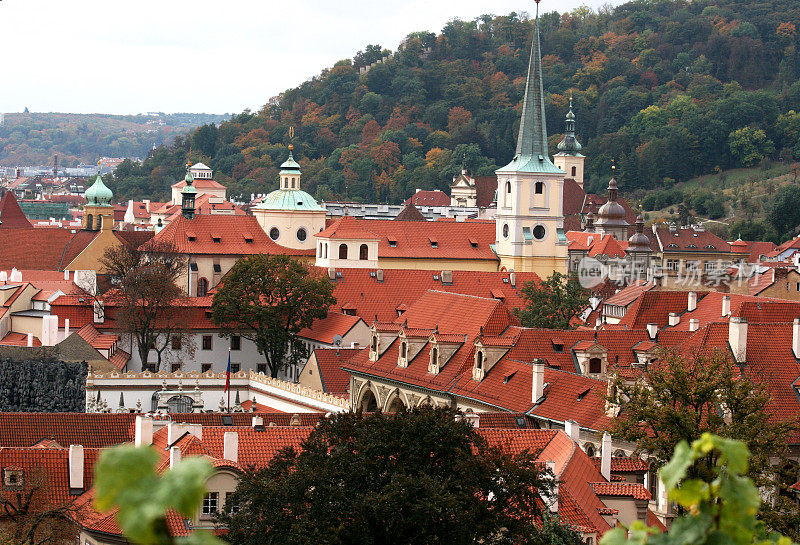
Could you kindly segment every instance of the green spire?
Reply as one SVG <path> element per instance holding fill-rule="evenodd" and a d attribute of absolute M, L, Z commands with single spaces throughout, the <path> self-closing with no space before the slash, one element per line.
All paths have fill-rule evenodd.
<path fill-rule="evenodd" d="M 515 157 L 512 162 L 499 170 L 506 171 L 543 173 L 562 173 L 550 160 L 547 138 L 542 72 L 540 38 L 540 33 L 538 19 L 538 0 L 537 4 L 531 53 Z"/>

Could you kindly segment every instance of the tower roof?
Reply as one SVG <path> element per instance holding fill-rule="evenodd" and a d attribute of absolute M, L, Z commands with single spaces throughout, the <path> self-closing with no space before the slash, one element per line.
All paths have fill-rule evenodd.
<path fill-rule="evenodd" d="M 184 177 L 185 185 L 180 193 L 185 194 L 196 194 L 197 192 L 196 188 L 193 185 L 194 177 L 189 169 Z"/>
<path fill-rule="evenodd" d="M 565 118 L 565 132 L 564 136 L 557 146 L 559 152 L 570 155 L 580 155 L 578 152 L 583 148 L 577 140 L 575 136 L 575 115 L 573 111 L 572 98 L 570 95 L 569 108 Z"/>
<path fill-rule="evenodd" d="M 280 174 L 300 174 L 300 165 L 294 160 L 293 155 L 293 146 L 291 143 L 289 146 L 289 155 L 286 161 L 281 164 L 281 169 Z"/>
<path fill-rule="evenodd" d="M 498 171 L 513 172 L 548 173 L 558 174 L 563 172 L 551 162 L 549 155 L 546 126 L 544 94 L 543 90 L 540 36 L 538 17 L 538 1 L 532 46 L 516 151 L 513 161 Z"/>
<path fill-rule="evenodd" d="M 33 227 L 21 209 L 12 191 L 6 191 L 0 202 L 0 228 L 23 228 L 28 229 Z"/>
<path fill-rule="evenodd" d="M 113 193 L 103 182 L 101 176 L 98 175 L 93 185 L 85 191 L 85 197 L 90 205 L 109 205 L 111 200 L 113 197 Z"/>

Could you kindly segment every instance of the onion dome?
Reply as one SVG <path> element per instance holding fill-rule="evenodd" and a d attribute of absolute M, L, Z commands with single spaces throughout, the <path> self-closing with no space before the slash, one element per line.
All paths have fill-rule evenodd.
<path fill-rule="evenodd" d="M 646 251 L 651 251 L 649 238 L 643 233 L 644 227 L 644 222 L 640 213 L 637 217 L 635 224 L 636 228 L 636 232 L 628 239 L 629 244 L 628 251 L 637 251 L 641 252 Z"/>
<path fill-rule="evenodd" d="M 595 221 L 594 213 L 590 211 L 587 216 L 584 231 L 587 232 L 594 232 L 594 219 Z"/>
<path fill-rule="evenodd" d="M 558 143 L 557 148 L 559 151 L 567 154 L 576 155 L 583 148 L 577 140 L 575 136 L 575 116 L 572 105 L 572 98 L 570 96 L 569 109 L 565 119 L 565 134 L 561 141 Z"/>
<path fill-rule="evenodd" d="M 84 195 L 90 205 L 110 205 L 111 200 L 113 197 L 113 193 L 103 182 L 101 176 L 98 175 L 93 185 L 87 189 Z"/>
<path fill-rule="evenodd" d="M 193 195 L 197 193 L 196 189 L 193 185 L 194 177 L 188 169 L 184 180 L 186 184 L 180 193 L 185 194 L 191 194 Z"/>
<path fill-rule="evenodd" d="M 608 186 L 608 201 L 600 207 L 599 212 L 598 210 L 599 221 L 606 223 L 619 220 L 625 221 L 626 211 L 617 201 L 617 185 L 616 180 L 612 177 Z"/>

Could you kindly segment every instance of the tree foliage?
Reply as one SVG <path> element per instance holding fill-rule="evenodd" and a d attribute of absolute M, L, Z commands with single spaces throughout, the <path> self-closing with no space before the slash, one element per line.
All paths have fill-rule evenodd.
<path fill-rule="evenodd" d="M 147 364 L 150 351 L 154 350 L 157 356 L 156 371 L 160 370 L 163 356 L 174 338 L 180 338 L 185 350 L 190 350 L 185 313 L 178 302 L 182 292 L 177 282 L 185 266 L 185 260 L 170 243 L 151 241 L 138 248 L 123 244 L 109 247 L 100 259 L 100 264 L 110 280 L 112 287 L 100 297 L 98 303 L 101 307 L 109 309 L 108 316 L 113 318 L 120 330 L 134 337 L 138 354 L 143 366 Z"/>
<path fill-rule="evenodd" d="M 222 335 L 239 335 L 255 343 L 260 354 L 264 356 L 272 378 L 276 377 L 285 366 L 306 354 L 296 335 L 303 329 L 311 326 L 315 320 L 325 318 L 329 307 L 334 303 L 333 286 L 329 280 L 312 272 L 308 266 L 296 259 L 283 255 L 254 255 L 240 259 L 227 274 L 215 293 L 211 309 L 214 322 L 220 326 Z"/>
<path fill-rule="evenodd" d="M 371 415 L 344 413 L 322 420 L 297 452 L 292 448 L 282 450 L 265 469 L 245 472 L 232 499 L 238 510 L 221 514 L 221 522 L 229 528 L 226 538 L 235 545 L 276 544 L 390 544 L 483 543 L 580 544 L 578 536 L 557 522 L 547 520 L 541 532 L 534 522 L 542 515 L 537 507 L 538 491 L 547 490 L 549 480 L 534 463 L 534 457 L 526 452 L 514 457 L 488 445 L 468 422 L 454 418 L 458 414 L 451 409 L 422 407 L 409 412 Z"/>
<path fill-rule="evenodd" d="M 580 284 L 576 275 L 572 274 L 568 276 L 555 271 L 544 281 L 529 281 L 522 287 L 521 295 L 525 302 L 525 306 L 515 311 L 523 326 L 530 327 L 556 329 L 568 329 L 572 327 L 571 320 L 588 305 L 588 292 Z"/>
<path fill-rule="evenodd" d="M 659 475 L 667 488 L 670 498 L 682 508 L 684 515 L 674 520 L 668 533 L 660 533 L 637 520 L 628 528 L 622 525 L 607 532 L 600 541 L 601 545 L 701 545 L 730 544 L 734 545 L 769 544 L 791 545 L 791 540 L 776 533 L 770 533 L 756 517 L 761 501 L 759 490 L 747 476 L 749 451 L 743 442 L 704 433 L 690 444 L 683 440 L 676 446 L 671 461 L 660 470 Z M 710 472 L 693 470 L 699 463 L 705 466 L 708 459 L 717 461 L 709 468 Z M 707 474 L 700 478 L 692 477 L 699 474 Z"/>

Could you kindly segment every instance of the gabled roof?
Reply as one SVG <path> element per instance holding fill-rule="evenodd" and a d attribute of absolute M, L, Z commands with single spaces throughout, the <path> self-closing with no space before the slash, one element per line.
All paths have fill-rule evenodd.
<path fill-rule="evenodd" d="M 347 394 L 349 390 L 350 377 L 349 373 L 342 369 L 342 366 L 363 349 L 341 348 L 331 348 L 329 349 L 316 349 L 314 353 L 319 370 L 320 377 L 324 392 L 332 394 Z"/>
<path fill-rule="evenodd" d="M 128 413 L 10 413 L 0 413 L 0 447 L 30 447 L 45 439 L 52 439 L 64 447 L 73 444 L 80 444 L 88 448 L 98 448 L 112 446 L 133 440 L 135 415 Z"/>
<path fill-rule="evenodd" d="M 320 232 L 313 235 L 320 238 L 335 240 L 380 240 L 379 236 L 367 229 L 364 223 L 367 220 L 358 220 L 350 215 L 345 215 L 336 220 L 329 226 Z"/>
<path fill-rule="evenodd" d="M 731 252 L 730 244 L 721 238 L 706 230 L 700 230 L 696 228 L 677 228 L 673 230 L 668 227 L 660 226 L 654 229 L 660 245 L 664 252 L 686 252 L 711 253 L 715 252 L 726 253 Z"/>
<path fill-rule="evenodd" d="M 97 236 L 97 232 L 72 229 L 50 228 L 21 229 L 17 228 L 4 229 L 0 241 L 0 269 L 7 270 L 14 268 L 36 270 L 61 270 L 69 264 Z"/>
<path fill-rule="evenodd" d="M 406 203 L 405 207 L 401 211 L 394 219 L 401 221 L 427 221 L 426 219 L 413 203 Z"/>
<path fill-rule="evenodd" d="M 420 190 L 404 201 L 404 205 L 412 204 L 416 206 L 435 206 L 443 207 L 450 206 L 451 202 L 451 198 L 445 192 L 438 190 Z"/>
<path fill-rule="evenodd" d="M 0 200 L 0 229 L 32 229 L 33 226 L 24 214 L 17 201 L 12 191 L 6 191 Z"/>
<path fill-rule="evenodd" d="M 198 190 L 209 189 L 225 189 L 225 186 L 211 179 L 203 178 L 195 178 L 192 185 Z M 181 180 L 171 185 L 171 187 L 181 189 L 186 186 L 185 180 Z"/>
<path fill-rule="evenodd" d="M 362 321 L 361 317 L 348 315 L 331 310 L 324 319 L 315 320 L 310 328 L 304 328 L 298 333 L 298 337 L 326 344 L 333 344 L 335 335 L 344 335 L 352 329 L 358 322 Z"/>

